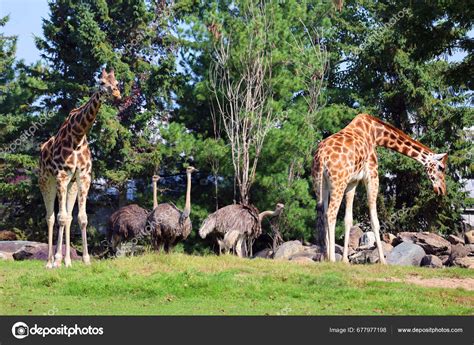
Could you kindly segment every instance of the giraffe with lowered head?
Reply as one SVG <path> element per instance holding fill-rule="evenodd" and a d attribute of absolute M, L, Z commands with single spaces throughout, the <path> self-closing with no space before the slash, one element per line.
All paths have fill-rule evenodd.
<path fill-rule="evenodd" d="M 88 252 L 86 231 L 88 222 L 86 211 L 86 201 L 91 181 L 92 159 L 86 136 L 94 122 L 99 109 L 104 98 L 111 97 L 116 101 L 120 100 L 121 96 L 113 69 L 108 74 L 104 68 L 100 77 L 98 90 L 94 92 L 89 101 L 78 108 L 71 111 L 69 115 L 61 126 L 57 134 L 41 145 L 40 154 L 40 167 L 39 184 L 46 209 L 46 218 L 48 229 L 48 255 L 47 268 L 60 267 L 63 259 L 62 255 L 63 233 L 65 233 L 65 255 L 64 262 L 66 267 L 71 266 L 70 249 L 70 228 L 72 220 L 72 213 L 76 199 L 78 200 L 78 219 L 81 230 L 83 249 L 83 263 L 91 264 Z M 56 197 L 58 198 L 59 210 L 57 217 L 59 228 L 56 252 L 53 258 L 53 229 L 55 221 L 54 206 Z"/>
<path fill-rule="evenodd" d="M 348 253 L 349 235 L 353 220 L 352 208 L 357 184 L 362 180 L 367 188 L 368 203 L 372 228 L 375 234 L 379 257 L 379 262 L 385 264 L 385 260 L 381 244 L 376 206 L 379 183 L 376 147 L 381 146 L 391 149 L 414 159 L 423 165 L 432 183 L 434 192 L 439 195 L 446 195 L 445 172 L 448 157 L 447 153 L 435 153 L 427 147 L 393 126 L 367 114 L 359 114 L 345 128 L 322 141 L 318 146 L 314 159 L 312 169 L 313 184 L 317 199 L 317 235 L 326 246 L 326 256 L 329 261 L 335 261 L 335 229 L 337 214 L 344 194 L 346 200 L 344 249 L 343 254 L 343 261 L 348 263 Z"/>

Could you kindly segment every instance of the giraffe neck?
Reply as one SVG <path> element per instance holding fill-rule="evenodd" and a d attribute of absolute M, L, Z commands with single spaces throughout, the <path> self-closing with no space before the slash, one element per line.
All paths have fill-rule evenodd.
<path fill-rule="evenodd" d="M 64 124 L 61 129 L 67 131 L 68 137 L 72 138 L 72 143 L 73 147 L 77 147 L 82 141 L 92 126 L 96 118 L 96 116 L 100 108 L 103 96 L 106 93 L 98 89 L 91 97 L 87 103 L 78 108 L 71 111 L 70 115 Z"/>
<path fill-rule="evenodd" d="M 400 130 L 389 124 L 385 123 L 378 119 L 372 117 L 372 128 L 376 145 L 388 148 L 411 158 L 423 164 L 427 163 L 430 157 L 434 152 L 421 143 L 411 138 L 406 134 Z"/>

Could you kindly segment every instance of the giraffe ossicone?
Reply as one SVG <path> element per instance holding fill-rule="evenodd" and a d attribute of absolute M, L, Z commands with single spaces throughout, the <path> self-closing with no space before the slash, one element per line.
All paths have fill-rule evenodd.
<path fill-rule="evenodd" d="M 46 220 L 48 228 L 48 255 L 47 268 L 60 267 L 63 259 L 63 233 L 65 237 L 65 255 L 64 262 L 66 266 L 71 266 L 70 249 L 70 228 L 72 220 L 72 212 L 77 198 L 78 204 L 78 218 L 81 231 L 83 247 L 83 262 L 88 265 L 90 261 L 87 244 L 87 223 L 86 202 L 91 182 L 92 160 L 86 136 L 93 124 L 102 102 L 105 97 L 119 101 L 121 97 L 114 71 L 108 72 L 103 68 L 99 80 L 99 87 L 87 102 L 78 108 L 72 110 L 61 126 L 56 135 L 41 145 L 40 154 L 39 186 L 42 194 L 46 209 Z M 53 257 L 53 231 L 55 220 L 54 208 L 56 197 L 58 198 L 59 210 L 57 219 L 59 227 L 56 253 Z"/>
<path fill-rule="evenodd" d="M 352 210 L 356 187 L 361 180 L 366 185 L 371 224 L 372 229 L 375 234 L 380 263 L 386 264 L 380 238 L 380 227 L 377 215 L 376 204 L 379 184 L 376 148 L 380 146 L 391 149 L 414 159 L 423 165 L 432 183 L 434 192 L 439 195 L 446 195 L 445 173 L 448 157 L 447 153 L 435 153 L 427 147 L 393 126 L 367 114 L 359 114 L 345 128 L 322 141 L 318 146 L 314 158 L 312 169 L 313 184 L 317 199 L 317 215 L 316 236 L 326 249 L 326 256 L 329 261 L 335 261 L 335 228 L 337 215 L 343 197 L 346 197 L 346 211 L 344 219 L 345 229 L 343 261 L 348 263 L 348 253 L 349 235 L 353 222 L 353 215 Z"/>

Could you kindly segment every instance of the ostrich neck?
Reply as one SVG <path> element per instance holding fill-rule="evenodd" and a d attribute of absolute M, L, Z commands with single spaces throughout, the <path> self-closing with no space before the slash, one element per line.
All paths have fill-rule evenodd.
<path fill-rule="evenodd" d="M 270 211 L 265 211 L 260 213 L 259 216 L 259 222 L 262 222 L 263 219 L 267 217 L 273 216 L 275 213 L 276 212 L 272 211 L 268 210 Z"/>
<path fill-rule="evenodd" d="M 153 183 L 153 209 L 154 209 L 158 206 L 157 195 L 157 181 L 154 180 Z"/>
<path fill-rule="evenodd" d="M 191 209 L 191 173 L 187 173 L 187 185 L 186 196 L 184 212 L 183 213 L 187 216 L 189 216 Z"/>

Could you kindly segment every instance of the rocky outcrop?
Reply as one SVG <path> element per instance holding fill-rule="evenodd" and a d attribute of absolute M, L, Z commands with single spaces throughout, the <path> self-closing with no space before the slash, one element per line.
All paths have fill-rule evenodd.
<path fill-rule="evenodd" d="M 463 244 L 464 246 L 465 242 L 464 239 L 461 238 L 452 234 L 448 236 L 447 239 L 452 245 L 461 244 Z"/>
<path fill-rule="evenodd" d="M 451 250 L 451 243 L 442 237 L 438 235 L 433 233 L 423 232 L 402 232 L 397 235 L 397 240 L 399 243 L 404 242 L 411 242 L 418 245 L 423 248 L 426 254 L 438 255 L 449 254 Z"/>

